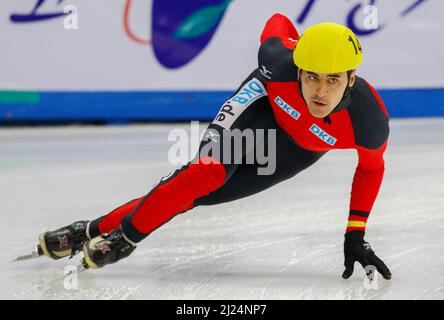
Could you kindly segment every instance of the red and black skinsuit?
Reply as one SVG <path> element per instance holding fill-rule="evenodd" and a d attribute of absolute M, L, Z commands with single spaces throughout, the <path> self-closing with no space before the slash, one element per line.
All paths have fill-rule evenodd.
<path fill-rule="evenodd" d="M 354 86 L 344 97 L 340 104 L 326 118 L 317 118 L 311 115 L 301 94 L 297 76 L 297 68 L 294 64 L 292 54 L 299 36 L 293 24 L 283 15 L 276 14 L 268 20 L 262 33 L 258 59 L 258 66 L 224 105 L 208 128 L 201 143 L 200 150 L 209 143 L 216 147 L 222 143 L 224 130 L 241 129 L 263 129 L 266 133 L 273 129 L 276 133 L 276 164 L 273 174 L 260 175 L 257 169 L 263 165 L 256 161 L 252 164 L 235 164 L 222 161 L 222 156 L 206 155 L 204 161 L 194 160 L 160 181 L 146 196 L 130 201 L 106 215 L 91 222 L 88 230 L 91 236 L 109 232 L 121 225 L 124 233 L 132 241 L 139 242 L 157 228 L 178 214 L 200 205 L 212 205 L 238 199 L 257 193 L 293 176 L 313 164 L 328 151 L 334 149 L 357 149 L 359 161 L 353 179 L 347 231 L 365 230 L 365 224 L 378 193 L 384 175 L 384 163 L 383 154 L 386 149 L 389 132 L 389 116 L 381 99 L 373 87 L 362 78 L 357 77 Z M 249 146 L 244 146 L 239 157 L 243 157 L 253 150 Z"/>

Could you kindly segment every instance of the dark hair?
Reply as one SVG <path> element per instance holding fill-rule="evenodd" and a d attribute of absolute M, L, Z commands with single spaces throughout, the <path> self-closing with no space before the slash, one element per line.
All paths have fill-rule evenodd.
<path fill-rule="evenodd" d="M 353 71 L 355 71 L 355 69 L 351 69 L 353 70 L 348 70 L 347 73 L 348 84 L 350 81 L 350 77 Z"/>

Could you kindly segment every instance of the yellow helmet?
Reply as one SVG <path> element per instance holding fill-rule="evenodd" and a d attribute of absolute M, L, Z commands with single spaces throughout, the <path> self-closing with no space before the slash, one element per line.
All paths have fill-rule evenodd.
<path fill-rule="evenodd" d="M 293 53 L 294 62 L 298 68 L 308 71 L 319 73 L 337 73 L 355 69 L 359 66 L 363 58 L 362 48 L 358 39 L 352 30 L 342 25 L 330 22 L 324 22 L 310 27 L 302 34 Z"/>

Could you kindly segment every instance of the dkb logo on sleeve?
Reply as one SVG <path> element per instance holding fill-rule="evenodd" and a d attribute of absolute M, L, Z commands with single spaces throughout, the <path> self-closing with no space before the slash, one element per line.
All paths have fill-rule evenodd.
<path fill-rule="evenodd" d="M 332 146 L 336 143 L 337 139 L 330 135 L 318 126 L 316 124 L 312 124 L 311 128 L 310 126 L 310 131 L 320 139 L 326 143 Z"/>
<path fill-rule="evenodd" d="M 239 117 L 246 108 L 259 98 L 267 95 L 265 88 L 261 82 L 255 78 L 254 78 L 248 82 L 230 99 L 223 105 L 215 119 L 213 123 L 218 125 L 226 129 L 229 129 L 237 118 Z"/>
<path fill-rule="evenodd" d="M 274 101 L 280 108 L 286 112 L 295 119 L 298 120 L 300 116 L 300 113 L 296 110 L 294 109 L 281 98 L 278 96 L 277 96 Z"/>

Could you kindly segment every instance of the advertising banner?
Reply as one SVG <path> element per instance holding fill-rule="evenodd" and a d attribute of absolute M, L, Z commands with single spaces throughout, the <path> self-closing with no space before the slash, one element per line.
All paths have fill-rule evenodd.
<path fill-rule="evenodd" d="M 444 45 L 440 39 L 444 31 L 444 23 L 440 15 L 442 4 L 436 0 L 299 0 L 268 1 L 264 0 L 198 0 L 188 1 L 166 0 L 6 0 L 1 3 L 0 32 L 3 48 L 0 60 L 0 119 L 71 119 L 113 118 L 169 120 L 167 119 L 209 118 L 226 98 L 257 65 L 257 54 L 260 34 L 268 18 L 277 12 L 284 14 L 293 22 L 301 35 L 310 25 L 325 21 L 341 23 L 352 29 L 360 39 L 365 58 L 357 73 L 379 89 L 384 98 L 389 99 L 389 110 L 393 110 L 395 116 L 440 115 L 439 106 L 425 112 L 425 102 L 429 97 L 443 99 L 444 75 L 441 64 Z M 38 106 L 40 115 L 36 115 L 33 108 Z"/>

